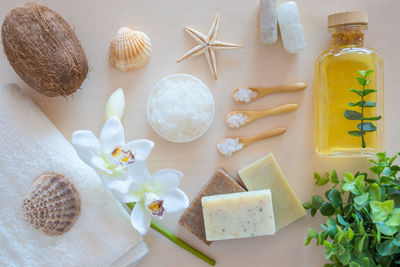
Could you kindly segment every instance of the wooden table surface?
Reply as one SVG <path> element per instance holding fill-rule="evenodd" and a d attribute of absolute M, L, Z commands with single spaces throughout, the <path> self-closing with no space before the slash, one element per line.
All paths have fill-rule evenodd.
<path fill-rule="evenodd" d="M 400 98 L 399 76 L 400 64 L 400 0 L 341 0 L 297 1 L 308 44 L 307 48 L 296 55 L 289 55 L 283 49 L 281 41 L 272 45 L 261 45 L 258 36 L 258 16 L 259 0 L 171 0 L 167 1 L 159 0 L 85 0 L 48 0 L 40 1 L 59 13 L 73 26 L 87 53 L 90 71 L 80 90 L 68 99 L 43 97 L 24 84 L 11 68 L 4 54 L 0 53 L 0 83 L 16 82 L 30 95 L 69 141 L 74 130 L 89 129 L 99 135 L 103 122 L 104 108 L 107 98 L 116 88 L 123 87 L 126 97 L 126 112 L 123 120 L 127 140 L 146 138 L 153 140 L 156 145 L 147 163 L 151 172 L 164 168 L 176 168 L 185 174 L 181 187 L 192 200 L 218 167 L 222 167 L 236 178 L 238 169 L 270 152 L 274 153 L 288 179 L 301 201 L 308 201 L 314 193 L 323 192 L 314 185 L 313 172 L 335 169 L 340 173 L 349 170 L 368 169 L 367 159 L 353 158 L 319 158 L 314 151 L 313 64 L 318 55 L 328 48 L 330 39 L 327 29 L 327 15 L 336 12 L 357 9 L 368 10 L 370 23 L 366 38 L 366 44 L 379 50 L 385 59 L 385 91 L 386 149 L 390 152 L 400 152 L 400 110 L 397 103 Z M 183 144 L 170 143 L 157 136 L 148 123 L 146 116 L 146 102 L 151 89 L 158 80 L 172 73 L 187 73 L 198 77 L 208 85 L 215 99 L 216 111 L 214 122 L 206 134 L 194 142 Z M 315 247 L 314 241 L 309 247 L 304 247 L 303 242 L 308 227 L 320 228 L 321 216 L 313 220 L 309 215 L 284 229 L 273 236 L 216 242 L 208 248 L 176 223 L 181 214 L 172 214 L 165 217 L 160 223 L 194 246 L 215 258 L 218 266 L 277 266 L 281 267 L 300 266 L 323 266 L 324 261 L 323 250 Z M 146 32 L 150 36 L 153 47 L 152 59 L 143 69 L 122 74 L 111 67 L 108 60 L 108 49 L 111 38 L 122 25 Z M 221 15 L 219 40 L 245 44 L 244 49 L 217 52 L 219 78 L 216 82 L 213 78 L 203 57 L 192 58 L 178 64 L 175 60 L 196 44 L 183 30 L 183 26 L 190 26 L 206 34 L 217 12 Z M 204 263 L 151 230 L 145 239 L 151 251 L 138 266 L 145 266 L 207 266 Z M 300 104 L 297 112 L 261 119 L 244 128 L 233 130 L 224 125 L 224 114 L 235 108 L 260 109 L 291 102 Z M 215 147 L 219 139 L 227 135 L 251 135 L 276 126 L 287 126 L 289 131 L 285 135 L 252 145 L 230 158 L 218 156 Z M 299 81 L 307 83 L 307 90 L 299 93 L 273 95 L 248 105 L 235 105 L 231 98 L 232 89 L 239 86 L 270 86 Z M 23 4 L 22 0 L 2 0 L 0 7 L 0 20 L 13 8 Z"/>

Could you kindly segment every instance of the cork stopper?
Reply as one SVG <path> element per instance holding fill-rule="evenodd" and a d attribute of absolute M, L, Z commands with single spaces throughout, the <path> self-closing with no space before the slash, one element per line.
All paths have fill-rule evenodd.
<path fill-rule="evenodd" d="M 348 24 L 357 25 L 367 25 L 368 23 L 368 13 L 365 11 L 346 11 L 348 12 L 335 13 L 328 16 L 328 27 L 331 27 L 343 25 L 350 25 Z"/>

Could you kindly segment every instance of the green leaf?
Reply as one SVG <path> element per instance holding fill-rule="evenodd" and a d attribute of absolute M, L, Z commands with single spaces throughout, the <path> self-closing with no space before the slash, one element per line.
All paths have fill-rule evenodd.
<path fill-rule="evenodd" d="M 388 256 L 393 255 L 396 251 L 398 247 L 393 244 L 391 240 L 387 240 L 377 245 L 377 249 L 378 253 L 382 256 Z"/>
<path fill-rule="evenodd" d="M 352 261 L 349 263 L 349 267 L 361 267 L 361 265 L 359 263 Z"/>
<path fill-rule="evenodd" d="M 400 247 L 400 233 L 397 233 L 395 237 L 392 242 L 393 242 L 394 245 Z"/>
<path fill-rule="evenodd" d="M 301 205 L 303 205 L 303 208 L 307 210 L 311 208 L 312 207 L 311 203 L 307 202 L 305 202 Z"/>
<path fill-rule="evenodd" d="M 356 111 L 350 110 L 346 110 L 344 113 L 344 117 L 350 120 L 361 120 L 362 118 L 362 114 Z"/>
<path fill-rule="evenodd" d="M 344 180 L 349 183 L 354 182 L 355 178 L 354 180 L 354 175 L 350 172 L 345 172 L 344 176 Z"/>
<path fill-rule="evenodd" d="M 362 206 L 368 201 L 369 197 L 369 193 L 365 193 L 363 194 L 358 196 L 354 198 L 354 201 L 357 205 Z"/>
<path fill-rule="evenodd" d="M 370 200 L 375 201 L 380 201 L 380 188 L 378 184 L 375 183 L 373 184 L 369 187 L 369 196 Z"/>
<path fill-rule="evenodd" d="M 381 233 L 385 235 L 390 236 L 396 233 L 397 232 L 397 228 L 395 227 L 389 226 L 385 223 L 384 222 L 380 222 L 376 224 L 378 229 Z"/>
<path fill-rule="evenodd" d="M 319 174 L 315 172 L 314 174 L 314 178 L 317 180 L 315 184 L 319 186 L 322 186 L 328 183 L 329 182 L 329 178 L 328 177 L 322 178 Z"/>
<path fill-rule="evenodd" d="M 381 119 L 383 117 L 379 115 L 380 116 L 372 117 L 364 117 L 364 120 L 377 121 Z"/>
<path fill-rule="evenodd" d="M 364 179 L 364 175 L 358 175 L 355 180 L 355 183 L 358 190 L 360 194 L 362 194 L 366 192 L 366 189 Z M 355 192 L 354 194 L 356 194 Z"/>
<path fill-rule="evenodd" d="M 345 227 L 348 227 L 349 225 L 349 223 L 345 221 L 341 215 L 339 214 L 338 213 L 337 218 L 339 223 Z"/>
<path fill-rule="evenodd" d="M 358 106 L 362 107 L 366 102 L 365 100 L 360 100 L 362 101 L 359 101 L 355 103 L 350 102 L 349 101 L 348 106 L 355 107 L 353 106 Z"/>
<path fill-rule="evenodd" d="M 328 202 L 324 202 L 321 207 L 320 210 L 321 214 L 325 216 L 331 216 L 335 213 L 335 209 L 332 204 Z"/>
<path fill-rule="evenodd" d="M 337 232 L 336 223 L 332 218 L 328 218 L 327 223 L 328 229 L 328 233 L 329 233 L 331 237 L 335 235 Z"/>
<path fill-rule="evenodd" d="M 364 77 L 365 76 L 366 77 L 373 73 L 375 71 L 373 69 L 369 69 L 364 71 L 365 73 Z"/>
<path fill-rule="evenodd" d="M 357 128 L 361 131 L 371 132 L 376 131 L 376 126 L 375 126 L 371 123 L 370 122 L 366 122 L 361 124 L 361 123 L 357 125 Z M 361 126 L 362 124 L 363 128 L 361 130 Z"/>
<path fill-rule="evenodd" d="M 335 184 L 339 183 L 339 181 L 337 173 L 335 170 L 332 170 L 330 178 L 331 179 L 331 183 Z"/>
<path fill-rule="evenodd" d="M 304 245 L 307 246 L 309 245 L 312 239 L 308 236 L 309 237 L 306 237 L 304 241 Z"/>
<path fill-rule="evenodd" d="M 366 102 L 361 105 L 363 107 L 375 107 L 376 106 L 376 102 L 372 101 L 364 101 Z"/>
<path fill-rule="evenodd" d="M 356 77 L 357 82 L 361 85 L 364 86 L 368 85 L 371 81 L 369 81 L 366 79 L 362 77 Z"/>
<path fill-rule="evenodd" d="M 347 265 L 349 262 L 351 258 L 350 252 L 349 250 L 345 250 L 345 252 L 343 254 L 339 255 L 337 255 L 337 256 L 339 260 L 342 264 Z"/>
<path fill-rule="evenodd" d="M 373 89 L 365 89 L 362 91 L 362 95 L 360 96 L 366 96 L 372 93 L 377 92 L 377 90 Z"/>
<path fill-rule="evenodd" d="M 310 213 L 312 217 L 314 217 L 317 211 L 316 209 L 312 208 L 311 207 Z"/>
<path fill-rule="evenodd" d="M 324 201 L 323 200 L 320 196 L 316 195 L 315 194 L 312 198 L 312 208 L 317 209 L 319 209 Z"/>
<path fill-rule="evenodd" d="M 350 227 L 345 233 L 345 237 L 348 242 L 352 241 L 354 237 L 354 233 L 352 229 Z"/>
<path fill-rule="evenodd" d="M 308 228 L 309 237 L 314 238 L 315 238 L 319 235 L 311 228 Z"/>
<path fill-rule="evenodd" d="M 389 218 L 385 223 L 389 226 L 395 227 L 400 226 L 400 208 L 397 208 L 393 210 Z"/>
<path fill-rule="evenodd" d="M 358 70 L 360 71 L 356 71 L 360 74 L 361 77 L 365 77 L 366 75 L 366 71 L 364 70 Z"/>
<path fill-rule="evenodd" d="M 349 91 L 357 94 L 362 97 L 363 95 L 363 91 L 355 89 L 349 89 Z"/>
<path fill-rule="evenodd" d="M 330 242 L 326 240 L 322 243 L 324 244 L 325 254 L 325 258 L 328 259 L 335 253 L 332 250 L 332 246 Z"/>
<path fill-rule="evenodd" d="M 327 178 L 322 178 L 315 183 L 316 185 L 321 186 L 326 185 L 329 181 L 329 179 Z"/>
<path fill-rule="evenodd" d="M 349 134 L 353 136 L 359 137 L 365 135 L 365 131 L 361 132 L 362 131 L 357 131 L 357 130 L 355 131 L 348 131 L 348 135 Z"/>
<path fill-rule="evenodd" d="M 371 171 L 379 175 L 380 175 L 383 170 L 385 167 L 383 166 L 374 166 L 370 168 Z"/>
<path fill-rule="evenodd" d="M 358 239 L 357 240 L 355 243 L 355 248 L 360 252 L 364 251 L 363 250 L 364 244 L 364 242 L 367 236 L 365 234 L 364 236 Z"/>
<path fill-rule="evenodd" d="M 385 221 L 387 218 L 391 213 L 394 207 L 394 201 L 392 200 L 388 200 L 383 202 L 375 201 L 370 202 L 370 206 L 373 216 L 373 221 L 376 223 Z"/>
<path fill-rule="evenodd" d="M 339 191 L 335 188 L 332 189 L 328 191 L 330 192 L 327 194 L 327 198 L 333 203 L 335 207 L 338 207 L 342 205 L 342 197 Z"/>
<path fill-rule="evenodd" d="M 361 262 L 363 267 L 369 267 L 370 266 L 368 257 L 364 257 Z"/>

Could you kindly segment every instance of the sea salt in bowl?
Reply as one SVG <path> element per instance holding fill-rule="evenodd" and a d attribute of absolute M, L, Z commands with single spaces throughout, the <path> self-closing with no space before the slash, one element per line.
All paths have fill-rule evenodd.
<path fill-rule="evenodd" d="M 167 140 L 172 142 L 181 143 L 193 141 L 203 135 L 208 129 L 212 123 L 214 117 L 215 107 L 213 96 L 207 86 L 200 80 L 193 76 L 185 74 L 173 74 L 164 78 L 157 83 L 152 90 L 147 103 L 147 112 L 148 120 L 154 130 L 158 135 Z"/>

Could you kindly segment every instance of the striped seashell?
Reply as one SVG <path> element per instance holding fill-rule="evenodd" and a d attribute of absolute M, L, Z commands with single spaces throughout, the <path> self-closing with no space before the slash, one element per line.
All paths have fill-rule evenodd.
<path fill-rule="evenodd" d="M 71 228 L 78 218 L 80 214 L 81 201 L 79 195 L 79 193 L 71 182 L 62 175 L 54 173 L 45 173 L 36 178 L 24 200 L 23 207 L 23 215 L 26 221 L 35 228 L 40 230 L 46 234 L 52 236 L 60 235 L 66 232 Z"/>
<path fill-rule="evenodd" d="M 149 37 L 145 33 L 138 31 L 134 31 L 127 27 L 121 27 L 116 34 L 113 39 L 110 46 L 109 52 L 109 56 L 112 66 L 121 71 L 129 71 L 137 69 L 145 65 L 150 58 L 151 54 L 151 45 Z"/>

